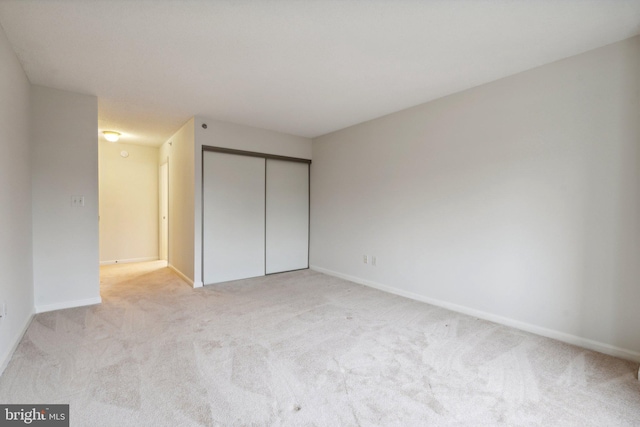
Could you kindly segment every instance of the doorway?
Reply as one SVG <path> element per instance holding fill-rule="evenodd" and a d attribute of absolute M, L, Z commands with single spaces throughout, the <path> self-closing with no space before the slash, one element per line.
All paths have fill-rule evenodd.
<path fill-rule="evenodd" d="M 169 224 L 168 220 L 169 212 L 169 171 L 168 162 L 166 162 L 160 166 L 159 173 L 159 259 L 168 262 L 169 254 L 168 248 L 169 234 Z"/>

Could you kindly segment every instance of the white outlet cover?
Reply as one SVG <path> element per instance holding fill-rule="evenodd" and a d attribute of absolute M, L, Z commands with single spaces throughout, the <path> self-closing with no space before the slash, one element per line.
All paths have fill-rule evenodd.
<path fill-rule="evenodd" d="M 72 206 L 77 207 L 83 207 L 84 205 L 84 196 L 72 196 Z"/>

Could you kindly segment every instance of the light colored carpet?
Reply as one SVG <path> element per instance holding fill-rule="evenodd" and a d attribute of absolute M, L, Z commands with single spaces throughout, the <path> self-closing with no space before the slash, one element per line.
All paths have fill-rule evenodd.
<path fill-rule="evenodd" d="M 193 290 L 158 262 L 102 267 L 102 305 L 37 314 L 0 381 L 0 403 L 70 403 L 71 426 L 209 426 L 213 425 L 338 426 L 474 426 L 495 425 L 518 426 L 603 426 L 640 425 L 640 384 L 634 376 L 639 365 L 389 294 L 308 270 L 234 282 Z"/>

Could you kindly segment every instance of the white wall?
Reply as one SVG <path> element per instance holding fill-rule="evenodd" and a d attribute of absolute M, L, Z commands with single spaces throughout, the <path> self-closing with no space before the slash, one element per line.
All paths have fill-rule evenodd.
<path fill-rule="evenodd" d="M 184 279 L 193 284 L 194 268 L 194 143 L 194 121 L 192 118 L 165 143 L 161 146 L 159 152 L 158 165 L 169 162 L 169 234 L 168 257 L 169 266 L 178 272 Z"/>
<path fill-rule="evenodd" d="M 34 310 L 33 295 L 31 224 L 31 181 L 29 131 L 29 100 L 30 84 L 7 40 L 5 33 L 0 26 L 0 98 L 0 197 L 0 303 L 6 303 L 8 316 L 0 320 L 0 373 L 2 372 L 29 321 Z"/>
<path fill-rule="evenodd" d="M 158 258 L 158 164 L 159 149 L 156 147 L 99 141 L 99 164 L 100 260 L 101 264 L 120 262 L 132 262 L 153 260 Z M 128 157 L 121 157 L 121 151 L 127 151 Z"/>
<path fill-rule="evenodd" d="M 313 141 L 311 263 L 316 268 L 396 292 L 632 359 L 640 360 L 640 285 L 640 37 L 630 39 L 318 138 Z M 377 256 L 377 267 L 362 263 L 364 254 Z"/>
<path fill-rule="evenodd" d="M 32 105 L 31 139 L 32 143 L 33 266 L 35 302 L 37 312 L 99 302 L 98 205 L 98 146 L 97 97 L 32 85 L 31 101 Z M 71 207 L 71 195 L 84 196 L 85 207 Z"/>
<path fill-rule="evenodd" d="M 198 116 L 194 118 L 195 124 L 195 157 L 194 161 L 195 173 L 194 224 L 195 228 L 194 251 L 196 255 L 194 262 L 194 280 L 195 286 L 202 286 L 202 149 L 203 145 L 269 154 L 308 159 L 312 159 L 312 143 L 310 139 L 292 135 L 251 127 L 224 122 L 204 117 Z M 206 129 L 202 128 L 203 123 L 207 125 Z"/>

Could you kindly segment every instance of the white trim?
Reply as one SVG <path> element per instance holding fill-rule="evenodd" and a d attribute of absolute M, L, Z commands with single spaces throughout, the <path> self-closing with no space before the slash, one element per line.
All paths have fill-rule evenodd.
<path fill-rule="evenodd" d="M 35 316 L 34 308 L 30 313 L 25 324 L 15 339 L 13 345 L 10 347 L 8 352 L 4 355 L 0 365 L 0 374 L 1 376 L 8 365 L 14 353 Z"/>
<path fill-rule="evenodd" d="M 36 313 L 40 313 L 63 309 L 92 305 L 99 304 L 102 302 L 101 297 L 96 297 L 80 300 L 68 301 L 57 303 L 44 305 L 40 305 L 35 307 Z"/>
<path fill-rule="evenodd" d="M 201 282 L 194 283 L 194 281 L 187 276 L 174 266 L 170 264 L 167 266 L 183 280 L 187 282 L 190 286 L 194 287 L 194 288 L 202 286 Z"/>
<path fill-rule="evenodd" d="M 376 289 L 454 311 L 525 331 L 588 349 L 635 362 L 640 362 L 640 353 L 630 350 L 555 330 L 542 327 L 532 324 L 482 311 L 468 307 L 428 297 L 382 284 L 311 265 L 310 269 L 318 272 L 337 277 Z"/>
<path fill-rule="evenodd" d="M 120 264 L 129 263 L 144 262 L 160 260 L 159 259 L 158 255 L 154 257 L 150 257 L 134 258 L 130 259 L 114 260 L 100 261 L 100 265 L 107 265 Z"/>

